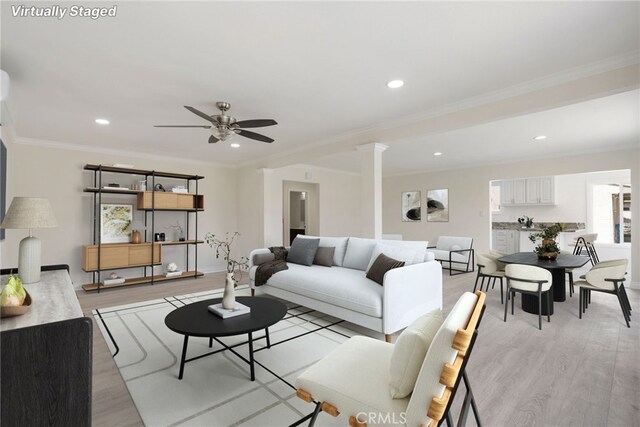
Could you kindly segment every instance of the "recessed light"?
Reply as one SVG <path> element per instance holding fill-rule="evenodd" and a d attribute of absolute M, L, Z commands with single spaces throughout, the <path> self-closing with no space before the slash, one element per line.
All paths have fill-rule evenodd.
<path fill-rule="evenodd" d="M 401 80 L 392 80 L 387 83 L 387 87 L 395 89 L 395 88 L 399 88 L 403 86 L 404 84 L 405 83 Z"/>
<path fill-rule="evenodd" d="M 102 125 L 108 125 L 110 123 L 109 120 L 100 118 L 96 119 L 95 118 L 95 123 Z"/>
<path fill-rule="evenodd" d="M 444 153 L 440 152 L 435 152 L 434 151 L 433 156 L 440 156 Z"/>
<path fill-rule="evenodd" d="M 538 135 L 533 138 L 533 140 L 543 140 L 547 138 L 547 136 L 543 135 Z"/>
<path fill-rule="evenodd" d="M 233 148 L 239 148 L 240 146 L 240 144 L 238 143 L 232 143 L 229 145 Z"/>

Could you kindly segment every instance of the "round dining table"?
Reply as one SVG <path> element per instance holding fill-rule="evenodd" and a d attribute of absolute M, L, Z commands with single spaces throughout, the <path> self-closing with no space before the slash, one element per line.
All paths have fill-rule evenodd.
<path fill-rule="evenodd" d="M 553 297 L 548 305 L 546 298 L 542 298 L 542 314 L 546 314 L 553 315 L 553 301 L 561 302 L 566 300 L 566 288 L 565 277 L 567 268 L 573 269 L 581 267 L 589 262 L 589 258 L 581 255 L 563 254 L 559 254 L 555 260 L 543 259 L 539 259 L 537 254 L 533 252 L 520 252 L 501 257 L 497 261 L 507 264 L 519 264 L 530 265 L 543 268 L 551 272 L 552 276 L 552 286 L 551 291 Z M 528 313 L 538 314 L 538 299 L 536 295 L 522 294 L 522 309 Z"/>

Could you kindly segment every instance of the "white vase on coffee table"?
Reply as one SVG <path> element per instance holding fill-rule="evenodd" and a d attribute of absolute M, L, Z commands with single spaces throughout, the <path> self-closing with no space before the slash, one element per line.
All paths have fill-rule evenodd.
<path fill-rule="evenodd" d="M 222 302 L 222 307 L 229 310 L 234 309 L 236 304 L 235 299 L 235 288 L 234 273 L 226 273 L 225 285 Z"/>

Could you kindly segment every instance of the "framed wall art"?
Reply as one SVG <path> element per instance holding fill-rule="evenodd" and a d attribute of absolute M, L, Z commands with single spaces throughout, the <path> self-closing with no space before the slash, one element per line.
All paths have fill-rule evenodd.
<path fill-rule="evenodd" d="M 407 192 L 402 192 L 401 205 L 401 218 L 403 222 L 417 222 L 421 221 L 421 195 L 420 191 L 409 191 Z"/>
<path fill-rule="evenodd" d="M 449 210 L 448 189 L 435 189 L 433 190 L 427 190 L 427 222 L 449 222 Z"/>
<path fill-rule="evenodd" d="M 100 216 L 101 226 L 101 243 L 126 243 L 130 242 L 131 230 L 130 226 L 133 218 L 133 204 L 101 204 Z"/>

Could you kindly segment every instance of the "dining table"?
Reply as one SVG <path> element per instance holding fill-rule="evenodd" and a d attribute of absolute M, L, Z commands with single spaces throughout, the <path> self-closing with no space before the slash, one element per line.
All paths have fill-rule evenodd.
<path fill-rule="evenodd" d="M 550 290 L 553 297 L 547 305 L 547 298 L 542 298 L 542 314 L 546 314 L 553 315 L 554 301 L 558 302 L 562 302 L 566 300 L 566 283 L 565 278 L 567 269 L 579 268 L 589 262 L 589 258 L 581 255 L 566 254 L 562 253 L 558 255 L 556 259 L 541 259 L 535 252 L 518 252 L 498 258 L 498 261 L 507 264 L 518 264 L 529 265 L 543 268 L 551 272 L 552 278 L 552 286 Z M 538 298 L 536 295 L 522 294 L 522 309 L 528 313 L 538 314 Z"/>

